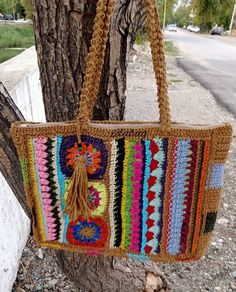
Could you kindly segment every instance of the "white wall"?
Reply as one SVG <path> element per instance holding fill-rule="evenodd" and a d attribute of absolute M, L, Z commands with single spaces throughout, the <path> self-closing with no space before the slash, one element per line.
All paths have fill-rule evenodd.
<path fill-rule="evenodd" d="M 19 204 L 4 178 L 0 172 L 0 292 L 6 292 L 11 291 L 17 274 L 19 263 L 23 250 L 28 238 L 30 230 L 30 221 Z M 34 47 L 32 47 L 21 54 L 7 61 L 0 65 L 0 80 L 5 85 L 11 96 L 23 114 L 26 120 L 33 121 L 44 121 L 45 117 L 38 71 L 36 55 Z"/>

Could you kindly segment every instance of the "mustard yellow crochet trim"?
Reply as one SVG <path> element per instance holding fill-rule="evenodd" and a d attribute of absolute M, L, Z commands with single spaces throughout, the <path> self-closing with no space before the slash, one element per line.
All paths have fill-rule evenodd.
<path fill-rule="evenodd" d="M 122 232 L 121 243 L 120 247 L 125 249 L 126 233 L 127 224 L 126 219 L 126 205 L 127 183 L 127 175 L 128 175 L 127 171 L 129 158 L 130 152 L 129 146 L 130 142 L 127 140 L 125 140 L 125 156 L 123 166 L 123 180 L 122 197 L 121 208 L 122 226 Z"/>

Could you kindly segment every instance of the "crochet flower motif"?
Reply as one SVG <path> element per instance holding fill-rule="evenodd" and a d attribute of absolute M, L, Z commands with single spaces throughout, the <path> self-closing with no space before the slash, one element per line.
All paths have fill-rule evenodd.
<path fill-rule="evenodd" d="M 81 154 L 85 154 L 86 160 L 86 164 L 88 176 L 89 179 L 101 179 L 105 172 L 106 171 L 107 159 L 108 154 L 104 144 L 102 140 L 97 138 L 94 138 L 90 136 L 84 135 L 81 136 L 82 146 L 82 151 L 78 146 L 77 136 L 73 135 L 63 138 L 60 150 L 60 164 L 62 172 L 68 177 L 71 177 L 74 169 L 76 165 L 78 159 Z"/>
<path fill-rule="evenodd" d="M 99 192 L 95 189 L 93 185 L 90 187 L 89 188 L 89 205 L 92 211 L 93 210 L 94 210 L 100 206 L 100 202 L 101 198 L 99 196 Z"/>
<path fill-rule="evenodd" d="M 77 222 L 70 222 L 67 232 L 67 239 L 69 243 L 76 245 L 82 246 L 86 246 L 103 247 L 105 246 L 108 235 L 108 228 L 106 223 L 100 218 L 90 218 L 87 220 L 80 216 L 76 221 Z"/>
<path fill-rule="evenodd" d="M 66 157 L 67 159 L 67 166 L 71 166 L 74 168 L 75 168 L 77 161 L 79 157 L 82 153 L 84 153 L 86 157 L 86 165 L 88 174 L 92 175 L 93 174 L 98 170 L 101 168 L 101 153 L 95 148 L 94 148 L 92 144 L 90 144 L 87 146 L 83 141 L 82 144 L 82 152 L 79 151 L 78 147 L 78 143 L 75 143 L 73 147 L 67 150 L 68 153 Z"/>
<path fill-rule="evenodd" d="M 92 211 L 92 214 L 95 216 L 99 216 L 103 214 L 107 205 L 107 193 L 105 185 L 101 182 L 89 182 L 89 193 L 88 198 L 89 202 L 89 206 Z"/>

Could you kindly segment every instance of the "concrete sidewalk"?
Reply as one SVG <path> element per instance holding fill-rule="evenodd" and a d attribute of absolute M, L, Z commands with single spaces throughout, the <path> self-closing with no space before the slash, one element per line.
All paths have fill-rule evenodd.
<path fill-rule="evenodd" d="M 28 74 L 30 74 L 34 71 L 38 69 L 36 51 L 35 52 L 35 47 L 33 46 L 22 53 L 13 58 L 12 58 L 1 64 L 0 65 L 0 82 L 2 82 L 7 89 L 9 91 L 13 90 L 21 81 L 23 77 L 24 77 Z"/>

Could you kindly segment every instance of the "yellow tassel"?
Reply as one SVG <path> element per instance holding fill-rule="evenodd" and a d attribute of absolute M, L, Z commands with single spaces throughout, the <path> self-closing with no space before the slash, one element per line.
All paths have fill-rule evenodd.
<path fill-rule="evenodd" d="M 65 204 L 65 211 L 69 216 L 71 221 L 75 221 L 80 216 L 82 216 L 87 219 L 91 216 L 91 211 L 88 205 L 88 180 L 86 166 L 86 159 L 84 154 L 83 154 L 81 155 L 80 155 L 77 162 L 70 182 L 68 186 L 68 195 Z"/>

